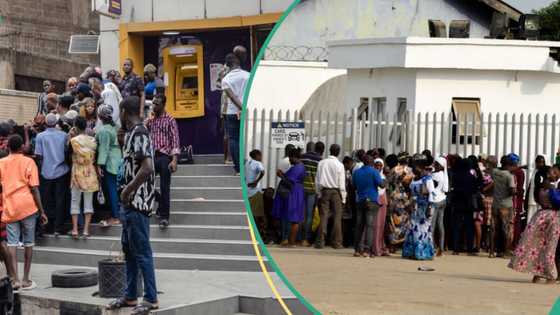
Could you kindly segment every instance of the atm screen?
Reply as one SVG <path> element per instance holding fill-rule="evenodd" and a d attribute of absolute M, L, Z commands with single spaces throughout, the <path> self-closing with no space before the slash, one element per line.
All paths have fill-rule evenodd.
<path fill-rule="evenodd" d="M 197 89 L 198 87 L 198 78 L 196 77 L 183 77 L 182 84 L 182 89 Z"/>

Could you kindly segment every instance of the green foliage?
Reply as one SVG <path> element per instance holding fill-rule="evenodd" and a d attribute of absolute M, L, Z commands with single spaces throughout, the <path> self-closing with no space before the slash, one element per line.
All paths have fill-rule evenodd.
<path fill-rule="evenodd" d="M 542 28 L 541 33 L 541 40 L 547 40 L 560 41 L 560 0 L 557 0 L 548 6 L 535 12 L 541 17 L 541 24 Z"/>

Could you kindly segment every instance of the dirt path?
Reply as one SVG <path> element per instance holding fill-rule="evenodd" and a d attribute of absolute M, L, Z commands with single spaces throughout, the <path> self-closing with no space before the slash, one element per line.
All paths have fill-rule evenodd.
<path fill-rule="evenodd" d="M 319 310 L 324 314 L 340 314 L 427 315 L 442 315 L 447 314 L 464 315 L 491 315 L 495 314 L 534 315 L 548 314 L 553 304 L 560 295 L 560 285 L 531 284 L 531 275 L 514 272 L 507 267 L 508 259 L 490 259 L 482 255 L 478 257 L 458 256 L 445 256 L 430 262 L 422 262 L 405 260 L 396 255 L 371 259 L 351 257 L 352 251 L 346 249 L 337 251 L 330 249 L 317 250 L 310 248 L 284 249 L 270 246 L 271 253 L 283 272 L 294 286 Z M 422 265 L 436 268 L 434 272 L 421 272 L 416 269 Z"/>

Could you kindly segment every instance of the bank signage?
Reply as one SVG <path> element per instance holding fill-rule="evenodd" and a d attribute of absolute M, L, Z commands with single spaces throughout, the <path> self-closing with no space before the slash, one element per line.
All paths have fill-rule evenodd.
<path fill-rule="evenodd" d="M 109 0 L 109 5 L 108 10 L 110 14 L 116 15 L 120 16 L 122 12 L 121 1 L 122 0 Z"/>
<path fill-rule="evenodd" d="M 282 149 L 288 144 L 292 144 L 295 146 L 303 149 L 305 146 L 305 122 L 271 122 L 271 148 L 277 148 Z"/>

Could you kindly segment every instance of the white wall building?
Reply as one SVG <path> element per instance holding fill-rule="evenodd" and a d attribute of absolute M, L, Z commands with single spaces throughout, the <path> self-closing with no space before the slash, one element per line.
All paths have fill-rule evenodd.
<path fill-rule="evenodd" d="M 331 57 L 331 52 L 326 43 L 339 40 L 355 40 L 373 38 L 402 37 L 429 37 L 429 20 L 441 20 L 448 26 L 452 20 L 470 20 L 470 37 L 480 39 L 489 35 L 493 12 L 505 12 L 513 22 L 519 19 L 521 12 L 502 1 L 419 0 L 397 1 L 351 0 L 304 0 L 291 11 L 271 40 L 265 54 L 265 59 L 276 63 L 262 62 L 256 74 L 249 100 L 249 108 L 265 109 L 276 108 L 284 110 L 303 110 L 311 108 L 328 112 L 343 112 L 359 103 L 341 103 L 347 93 L 344 89 L 359 89 L 356 84 L 343 78 L 342 72 L 333 72 L 333 67 L 327 68 L 326 63 Z M 333 90 L 332 82 L 327 81 L 339 75 L 339 82 Z M 394 73 L 390 70 L 383 70 L 389 75 L 403 76 L 403 73 Z M 414 84 L 410 80 L 406 81 L 406 75 L 401 83 Z M 314 93 L 306 90 L 311 87 L 318 87 Z M 312 93 L 329 97 L 311 97 Z M 405 97 L 409 100 L 411 95 L 403 94 L 397 97 Z M 396 96 L 387 102 L 396 103 Z M 382 82 L 378 80 L 379 88 L 383 89 Z M 369 76 L 369 70 L 365 70 L 364 76 Z M 388 84 L 392 84 L 395 79 L 390 79 Z M 285 69 L 280 71 L 283 61 Z M 360 70 L 353 71 L 355 77 Z M 312 66 L 305 65 L 311 61 Z M 365 59 L 373 59 L 370 55 Z M 316 62 L 324 62 L 321 66 Z M 315 71 L 322 67 L 323 71 Z M 343 66 L 337 70 L 345 70 Z M 268 90 L 261 91 L 262 87 Z M 281 93 L 292 94 L 287 96 Z"/>
<path fill-rule="evenodd" d="M 329 66 L 336 69 L 348 69 L 346 101 L 347 110 L 360 106 L 366 100 L 371 101 L 374 106 L 386 106 L 378 111 L 384 111 L 393 116 L 404 103 L 408 110 L 419 112 L 451 112 L 453 100 L 462 99 L 478 100 L 481 112 L 538 113 L 559 113 L 558 104 L 560 97 L 560 68 L 557 61 L 550 57 L 551 48 L 560 48 L 560 42 L 504 40 L 429 38 L 409 37 L 407 38 L 379 38 L 335 41 L 329 42 Z"/>

